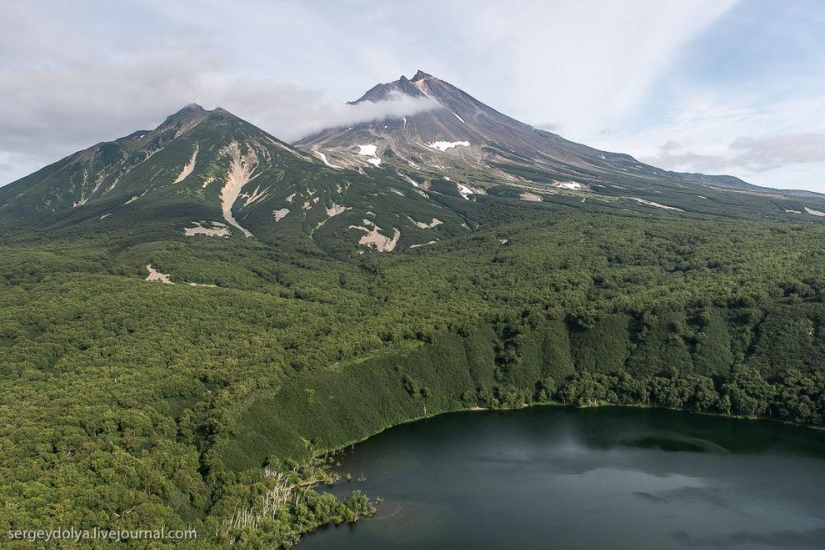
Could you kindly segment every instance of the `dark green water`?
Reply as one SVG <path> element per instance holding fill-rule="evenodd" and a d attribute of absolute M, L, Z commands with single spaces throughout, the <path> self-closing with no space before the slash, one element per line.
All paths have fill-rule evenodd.
<path fill-rule="evenodd" d="M 626 548 L 630 549 L 709 548 L 760 549 L 825 548 L 825 436 L 820 432 L 766 422 L 742 421 L 656 410 L 607 408 L 584 410 L 538 408 L 515 411 L 456 413 L 393 428 L 357 446 L 355 452 L 342 458 L 341 473 L 351 472 L 354 480 L 331 489 L 342 496 L 356 489 L 385 498 L 376 517 L 363 520 L 352 526 L 327 527 L 303 538 L 301 549 L 347 549 Z M 355 481 L 363 473 L 367 481 Z"/>

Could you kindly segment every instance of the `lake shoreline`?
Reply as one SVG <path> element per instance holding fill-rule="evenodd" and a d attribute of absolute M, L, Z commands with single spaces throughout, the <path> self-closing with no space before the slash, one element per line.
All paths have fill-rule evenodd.
<path fill-rule="evenodd" d="M 362 438 L 319 453 L 314 458 L 326 455 L 335 455 L 342 454 L 362 443 L 393 428 L 450 414 L 463 413 L 498 412 L 515 411 L 534 408 L 555 408 L 577 410 L 616 408 L 617 409 L 635 409 L 660 410 L 683 413 L 693 415 L 711 417 L 741 421 L 764 421 L 777 424 L 808 429 L 825 434 L 825 427 L 804 424 L 767 417 L 753 416 L 728 415 L 719 413 L 698 411 L 645 404 L 624 404 L 602 403 L 582 405 L 573 405 L 552 401 L 544 401 L 529 404 L 525 404 L 519 407 L 483 407 L 479 406 L 441 411 L 434 414 L 415 417 L 383 428 Z"/>
<path fill-rule="evenodd" d="M 651 406 L 611 406 L 573 407 L 553 403 L 507 410 L 513 415 L 437 415 L 429 422 L 387 433 L 367 447 L 341 457 L 334 470 L 364 476 L 356 486 L 342 483 L 328 489 L 337 499 L 356 488 L 367 494 L 383 496 L 389 511 L 351 528 L 320 527 L 302 541 L 302 547 L 371 550 L 451 547 L 464 544 L 478 548 L 540 548 L 536 541 L 553 541 L 554 546 L 568 548 L 613 547 L 683 548 L 689 538 L 698 547 L 715 547 L 714 541 L 733 537 L 746 543 L 768 536 L 783 536 L 783 547 L 817 546 L 825 531 L 812 530 L 808 519 L 825 505 L 821 492 L 815 490 L 825 463 L 825 441 L 814 432 L 786 429 L 773 423 L 748 422 L 735 427 L 721 415 L 676 414 L 686 412 Z M 590 414 L 578 414 L 577 409 L 593 409 Z M 471 408 L 455 412 L 484 412 Z M 628 530 L 630 524 L 645 528 Z"/>

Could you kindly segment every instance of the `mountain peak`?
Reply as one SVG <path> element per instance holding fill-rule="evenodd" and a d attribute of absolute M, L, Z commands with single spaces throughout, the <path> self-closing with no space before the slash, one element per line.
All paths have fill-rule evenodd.
<path fill-rule="evenodd" d="M 167 117 L 167 119 L 180 119 L 185 118 L 185 119 L 202 117 L 209 113 L 203 107 L 196 103 L 190 103 L 185 106 L 173 114 Z"/>
<path fill-rule="evenodd" d="M 385 100 L 398 93 L 431 101 L 435 107 L 422 100 L 422 110 L 410 110 L 403 116 L 391 116 L 346 127 L 331 128 L 299 141 L 297 146 L 335 166 L 366 170 L 371 165 L 392 168 L 417 182 L 424 179 L 452 181 L 465 177 L 465 188 L 471 183 L 480 188 L 489 185 L 498 192 L 504 187 L 524 188 L 525 182 L 535 191 L 543 189 L 550 193 L 596 193 L 603 189 L 614 195 L 627 194 L 628 185 L 635 185 L 638 193 L 647 192 L 649 185 L 673 186 L 696 185 L 735 188 L 745 186 L 734 179 L 668 172 L 642 163 L 627 155 L 601 151 L 535 128 L 508 116 L 481 102 L 454 85 L 418 69 L 411 79 L 402 76 L 396 81 L 375 86 L 356 102 Z"/>
<path fill-rule="evenodd" d="M 370 101 L 375 102 L 387 100 L 394 94 L 400 93 L 408 96 L 417 97 L 424 97 L 424 95 L 417 87 L 414 81 L 411 81 L 402 75 L 397 81 L 379 84 L 370 89 L 361 98 L 349 104 L 357 104 L 366 101 Z"/>
<path fill-rule="evenodd" d="M 413 81 L 411 82 L 417 82 L 423 80 L 435 78 L 430 75 L 431 74 L 426 73 L 419 69 L 415 74 L 411 80 Z"/>
<path fill-rule="evenodd" d="M 427 97 L 426 88 L 422 89 L 425 84 L 436 83 L 443 83 L 439 79 L 419 69 L 411 79 L 403 75 L 397 80 L 393 82 L 378 84 L 369 90 L 360 98 L 348 104 L 356 104 L 366 101 L 378 102 L 388 99 L 392 94 L 399 93 L 413 97 Z"/>
<path fill-rule="evenodd" d="M 154 131 L 162 132 L 174 127 L 176 131 L 176 136 L 180 135 L 188 131 L 206 121 L 226 123 L 228 121 L 243 121 L 239 117 L 221 107 L 217 107 L 211 110 L 207 110 L 197 104 L 193 103 L 184 107 L 177 112 L 167 117 L 165 121 Z"/>
<path fill-rule="evenodd" d="M 199 123 L 209 113 L 202 107 L 195 103 L 190 103 L 178 111 L 168 116 L 158 128 L 163 128 L 170 125 L 182 125 L 187 127 L 191 127 Z"/>
<path fill-rule="evenodd" d="M 205 110 L 202 106 L 198 104 L 193 102 L 188 104 L 182 108 L 179 112 L 205 112 Z"/>

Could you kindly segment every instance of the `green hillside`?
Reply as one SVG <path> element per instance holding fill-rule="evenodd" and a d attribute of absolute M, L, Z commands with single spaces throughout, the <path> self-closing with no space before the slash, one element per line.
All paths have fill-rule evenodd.
<path fill-rule="evenodd" d="M 278 512 L 250 523 L 232 523 L 241 510 L 260 510 L 262 494 L 284 482 L 264 471 L 290 472 L 291 485 L 323 478 L 316 466 L 294 470 L 293 465 L 409 419 L 475 406 L 516 407 L 535 402 L 645 404 L 724 414 L 756 415 L 820 426 L 825 412 L 824 331 L 825 261 L 822 225 L 688 220 L 522 209 L 505 204 L 494 209 L 502 219 L 466 236 L 402 254 L 375 254 L 346 259 L 289 251 L 251 239 L 174 240 L 124 246 L 122 235 L 88 235 L 83 239 L 33 240 L 4 245 L 0 262 L 0 358 L 4 425 L 0 443 L 2 530 L 28 525 L 195 526 L 204 538 L 192 547 L 286 543 L 300 532 L 331 519 L 344 520 L 369 510 L 361 500 L 341 505 L 303 485 L 295 488 Z M 140 267 L 147 259 L 177 285 L 143 281 Z"/>
<path fill-rule="evenodd" d="M 521 188 L 495 176 L 469 193 L 460 182 L 424 170 L 411 176 L 388 163 L 363 169 L 336 169 L 220 109 L 208 112 L 191 105 L 151 132 L 142 132 L 80 152 L 0 190 L 0 531 L 36 528 L 196 528 L 199 540 L 147 547 L 252 548 L 291 546 L 303 533 L 330 522 L 354 521 L 373 512 L 371 501 L 357 491 L 345 502 L 317 490 L 330 479 L 331 453 L 393 425 L 448 411 L 478 407 L 511 408 L 534 404 L 648 406 L 771 419 L 819 427 L 825 424 L 825 236 L 822 199 L 671 181 L 624 180 L 586 189 Z M 521 183 L 548 176 L 547 166 L 537 166 Z M 135 540 L 122 547 L 147 548 Z"/>

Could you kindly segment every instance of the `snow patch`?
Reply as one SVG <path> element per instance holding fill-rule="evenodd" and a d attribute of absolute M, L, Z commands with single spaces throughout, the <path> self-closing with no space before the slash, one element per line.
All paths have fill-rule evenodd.
<path fill-rule="evenodd" d="M 801 214 L 804 212 L 797 210 L 789 209 L 785 209 L 784 212 L 786 213 Z"/>
<path fill-rule="evenodd" d="M 181 182 L 187 178 L 194 171 L 196 159 L 198 154 L 199 148 L 198 144 L 196 144 L 192 155 L 189 161 L 182 169 L 180 173 L 172 184 L 177 184 Z"/>
<path fill-rule="evenodd" d="M 526 192 L 524 192 L 520 194 L 520 196 L 521 200 L 535 202 L 542 202 L 542 197 L 538 195 L 532 193 Z"/>
<path fill-rule="evenodd" d="M 427 93 L 425 89 L 425 83 L 423 79 L 412 83 L 415 87 L 429 99 L 441 108 L 445 108 L 437 100 Z"/>
<path fill-rule="evenodd" d="M 319 151 L 313 151 L 318 157 L 319 159 L 323 161 L 326 166 L 337 169 L 342 169 L 342 167 L 337 165 L 335 165 L 329 162 L 325 154 Z"/>
<path fill-rule="evenodd" d="M 358 145 L 359 149 L 358 155 L 372 157 L 367 159 L 367 162 L 377 167 L 381 165 L 381 159 L 377 157 L 377 146 L 372 144 L 366 145 Z"/>
<path fill-rule="evenodd" d="M 184 232 L 185 236 L 190 237 L 198 235 L 221 237 L 228 238 L 230 235 L 230 230 L 224 225 L 217 222 L 192 222 L 195 227 L 184 228 Z"/>
<path fill-rule="evenodd" d="M 469 147 L 470 143 L 467 141 L 450 142 L 444 141 L 437 141 L 432 143 L 428 144 L 428 147 L 439 150 L 443 152 L 449 149 L 454 148 L 458 146 Z"/>
<path fill-rule="evenodd" d="M 257 155 L 254 149 L 249 146 L 247 154 L 243 155 L 239 143 L 233 140 L 221 153 L 231 157 L 230 168 L 226 178 L 226 182 L 221 191 L 222 212 L 225 220 L 231 225 L 242 231 L 247 238 L 253 234 L 241 226 L 234 217 L 232 213 L 232 207 L 240 194 L 243 187 L 253 178 L 253 174 L 259 163 Z"/>
<path fill-rule="evenodd" d="M 458 190 L 461 195 L 465 200 L 469 200 L 469 196 L 474 194 L 474 190 L 467 186 L 460 183 L 456 183 Z"/>
<path fill-rule="evenodd" d="M 396 173 L 403 178 L 416 188 L 420 187 L 419 183 L 418 183 L 410 177 L 406 175 L 399 172 Z"/>
<path fill-rule="evenodd" d="M 98 219 L 102 220 L 112 215 L 110 214 L 112 213 L 108 213 L 103 215 Z"/>
<path fill-rule="evenodd" d="M 291 212 L 288 208 L 284 208 L 282 209 L 278 209 L 273 211 L 273 214 L 276 222 L 278 222 Z"/>
<path fill-rule="evenodd" d="M 150 281 L 158 281 L 167 284 L 174 284 L 171 280 L 169 275 L 161 273 L 153 268 L 151 264 L 147 264 L 146 268 L 149 273 L 145 280 Z"/>
<path fill-rule="evenodd" d="M 453 115 L 459 120 L 463 123 L 466 124 L 466 123 L 462 117 L 457 114 L 458 113 L 453 112 Z"/>
<path fill-rule="evenodd" d="M 566 181 L 562 182 L 557 180 L 554 185 L 559 188 L 571 190 L 581 190 L 584 186 L 580 183 L 573 181 Z"/>

